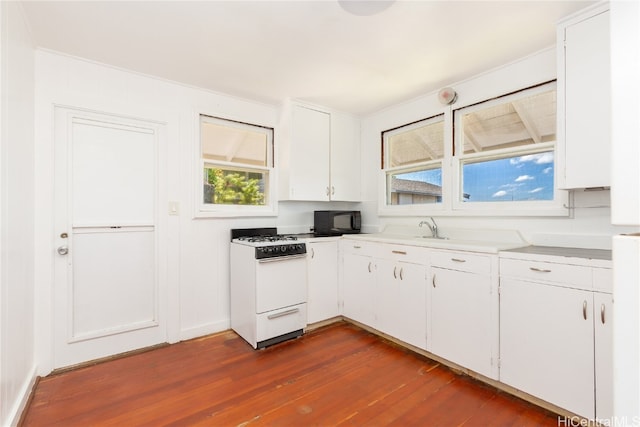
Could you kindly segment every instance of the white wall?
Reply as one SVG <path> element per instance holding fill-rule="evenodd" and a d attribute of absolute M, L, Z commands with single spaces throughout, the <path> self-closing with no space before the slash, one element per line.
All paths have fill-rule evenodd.
<path fill-rule="evenodd" d="M 0 229 L 0 290 L 0 425 L 11 425 L 16 423 L 35 378 L 34 345 L 34 236 L 33 223 L 34 201 L 34 151 L 33 138 L 34 52 L 20 3 L 14 2 L 0 2 L 1 78 L 0 86 L 1 110 L 0 126 L 1 134 L 0 159 Z"/>
<path fill-rule="evenodd" d="M 634 229 L 612 226 L 610 218 L 610 191 L 588 192 L 575 191 L 573 217 L 494 217 L 433 215 L 441 228 L 475 228 L 512 229 L 519 230 L 528 241 L 537 244 L 579 246 L 611 249 L 611 236 Z M 411 101 L 387 108 L 364 119 L 362 125 L 362 163 L 363 173 L 362 182 L 364 186 L 363 221 L 371 232 L 381 229 L 388 224 L 416 225 L 422 219 L 418 217 L 386 217 L 378 215 L 378 207 L 381 155 L 380 143 L 382 131 L 441 113 L 450 107 L 439 105 L 435 92 L 418 97 Z M 550 48 L 520 60 L 464 81 L 450 84 L 458 92 L 458 98 L 453 107 L 458 108 L 548 81 L 556 79 L 556 49 Z"/>
<path fill-rule="evenodd" d="M 166 268 L 169 290 L 169 308 L 168 341 L 173 342 L 223 330 L 229 328 L 229 229 L 234 228 L 277 226 L 284 232 L 307 232 L 313 221 L 312 210 L 330 207 L 345 208 L 354 204 L 280 202 L 278 217 L 248 218 L 207 218 L 193 219 L 194 175 L 201 173 L 195 162 L 198 151 L 196 136 L 197 113 L 203 113 L 277 128 L 279 107 L 236 98 L 174 83 L 46 51 L 38 50 L 36 54 L 36 171 L 38 183 L 36 198 L 36 262 L 37 350 L 40 374 L 46 374 L 52 369 L 52 305 L 53 235 L 53 166 L 52 111 L 55 104 L 164 122 L 168 133 L 168 162 L 161 172 L 166 174 L 168 200 L 160 201 L 161 206 L 167 206 L 168 201 L 179 201 L 179 216 L 168 216 L 167 236 L 169 251 Z"/>

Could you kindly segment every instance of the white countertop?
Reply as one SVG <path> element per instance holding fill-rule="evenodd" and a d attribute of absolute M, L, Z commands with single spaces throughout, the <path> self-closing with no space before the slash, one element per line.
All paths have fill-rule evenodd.
<path fill-rule="evenodd" d="M 346 235 L 342 237 L 348 239 L 380 242 L 442 249 L 466 251 L 489 253 L 496 253 L 500 251 L 528 246 L 529 245 L 516 230 L 485 230 L 463 229 L 449 229 L 441 230 L 438 234 L 446 238 L 440 239 L 430 237 L 430 231 L 415 227 L 399 226 L 389 226 L 381 233 Z"/>

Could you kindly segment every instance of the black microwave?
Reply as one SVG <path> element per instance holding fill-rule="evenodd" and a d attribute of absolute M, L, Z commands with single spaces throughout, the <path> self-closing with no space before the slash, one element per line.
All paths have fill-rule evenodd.
<path fill-rule="evenodd" d="M 314 235 L 319 236 L 338 236 L 344 234 L 351 234 L 360 233 L 361 225 L 361 215 L 360 211 L 330 210 L 323 211 L 314 211 Z"/>

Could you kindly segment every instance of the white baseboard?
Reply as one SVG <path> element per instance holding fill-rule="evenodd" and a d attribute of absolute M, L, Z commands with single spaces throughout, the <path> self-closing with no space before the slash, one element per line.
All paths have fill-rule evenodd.
<path fill-rule="evenodd" d="M 226 330 L 230 328 L 230 320 L 226 319 L 227 320 L 223 320 L 185 329 L 180 330 L 180 341 L 196 338 Z"/>
<path fill-rule="evenodd" d="M 18 397 L 8 413 L 7 419 L 9 423 L 8 425 L 13 427 L 18 425 L 22 415 L 27 406 L 28 402 L 37 380 L 36 367 L 33 365 L 31 372 L 19 391 Z"/>

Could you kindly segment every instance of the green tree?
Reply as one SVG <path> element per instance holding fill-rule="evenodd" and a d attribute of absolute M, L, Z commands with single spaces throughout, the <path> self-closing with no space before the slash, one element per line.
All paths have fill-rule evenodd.
<path fill-rule="evenodd" d="M 264 195 L 260 187 L 260 179 L 251 178 L 249 173 L 226 171 L 219 169 L 212 169 L 206 168 L 207 183 L 212 191 L 205 191 L 205 202 L 217 204 L 261 205 L 264 205 Z"/>

